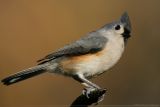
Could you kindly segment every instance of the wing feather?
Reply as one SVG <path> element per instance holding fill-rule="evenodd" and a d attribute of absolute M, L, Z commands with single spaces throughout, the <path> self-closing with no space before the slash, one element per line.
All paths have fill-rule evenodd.
<path fill-rule="evenodd" d="M 99 51 L 103 49 L 107 42 L 107 38 L 101 35 L 100 33 L 96 32 L 92 32 L 87 35 L 89 36 L 86 36 L 79 40 L 75 42 L 65 46 L 66 47 L 61 48 L 55 52 L 52 53 L 37 61 L 38 62 L 40 63 L 38 64 L 42 64 L 46 62 L 50 61 L 59 57 L 66 56 L 74 56 L 86 54 L 90 53 L 94 53 Z"/>

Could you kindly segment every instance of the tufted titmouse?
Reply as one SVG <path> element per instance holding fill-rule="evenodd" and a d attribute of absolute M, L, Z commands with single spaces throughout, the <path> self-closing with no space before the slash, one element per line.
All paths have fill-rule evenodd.
<path fill-rule="evenodd" d="M 3 84 L 8 85 L 21 81 L 40 74 L 44 73 L 48 71 L 51 73 L 55 73 L 74 78 L 74 79 L 78 81 L 87 87 L 86 89 L 86 93 L 93 89 L 99 89 L 101 88 L 97 85 L 88 80 L 89 79 L 103 73 L 117 63 L 117 62 L 120 58 L 124 50 L 127 40 L 130 36 L 131 30 L 131 26 L 128 14 L 124 13 L 119 20 L 116 21 L 112 23 L 107 24 L 99 29 L 95 31 L 89 33 L 85 36 L 81 38 L 81 39 L 63 47 L 56 51 L 46 56 L 42 59 L 38 61 L 38 65 L 35 66 L 21 71 L 10 76 L 2 80 Z"/>

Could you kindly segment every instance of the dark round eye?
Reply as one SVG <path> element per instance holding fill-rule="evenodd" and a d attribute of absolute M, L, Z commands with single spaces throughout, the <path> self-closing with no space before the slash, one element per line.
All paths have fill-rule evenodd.
<path fill-rule="evenodd" d="M 116 25 L 115 28 L 115 30 L 120 30 L 121 26 L 120 25 Z"/>

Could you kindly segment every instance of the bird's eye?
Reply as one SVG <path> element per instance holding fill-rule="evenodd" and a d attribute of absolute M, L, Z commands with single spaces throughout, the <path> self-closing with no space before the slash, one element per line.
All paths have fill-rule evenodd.
<path fill-rule="evenodd" d="M 115 28 L 115 30 L 120 30 L 121 28 L 121 26 L 120 25 L 116 25 Z"/>

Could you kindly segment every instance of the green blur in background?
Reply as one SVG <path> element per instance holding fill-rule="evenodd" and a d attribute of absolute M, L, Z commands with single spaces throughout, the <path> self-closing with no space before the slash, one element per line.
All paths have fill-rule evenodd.
<path fill-rule="evenodd" d="M 0 79 L 21 70 L 35 65 L 37 60 L 49 53 L 73 41 L 78 39 L 87 33 L 97 29 L 102 26 L 119 18 L 124 11 L 127 11 L 130 17 L 132 25 L 132 36 L 129 40 L 125 51 L 120 61 L 108 72 L 92 80 L 92 81 L 101 86 L 108 89 L 108 95 L 105 96 L 105 100 L 99 104 L 104 106 L 109 105 L 136 105 L 134 104 L 143 105 L 160 105 L 160 0 L 0 0 L 0 74 Z M 81 94 L 83 87 L 82 85 L 75 81 L 73 79 L 46 73 L 46 74 L 41 75 L 16 84 L 9 86 L 0 85 L 0 107 L 47 107 L 68 106 L 77 96 Z"/>

